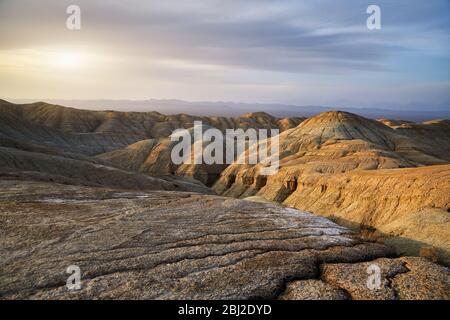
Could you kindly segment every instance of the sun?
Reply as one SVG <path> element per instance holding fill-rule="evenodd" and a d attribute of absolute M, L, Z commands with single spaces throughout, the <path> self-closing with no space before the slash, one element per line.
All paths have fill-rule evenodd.
<path fill-rule="evenodd" d="M 81 67 L 83 63 L 83 56 L 81 53 L 75 52 L 60 52 L 56 54 L 55 61 L 56 65 L 61 68 L 66 69 L 77 69 Z"/>

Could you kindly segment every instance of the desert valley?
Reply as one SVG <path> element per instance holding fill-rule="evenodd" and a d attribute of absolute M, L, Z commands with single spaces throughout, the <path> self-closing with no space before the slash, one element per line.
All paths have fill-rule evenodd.
<path fill-rule="evenodd" d="M 0 104 L 0 257 L 0 298 L 77 299 L 101 298 L 116 299 L 449 299 L 450 231 L 450 119 L 434 120 L 421 123 L 386 119 L 370 119 L 351 113 L 339 111 L 323 112 L 310 117 L 277 118 L 263 112 L 248 113 L 238 117 L 194 116 L 187 114 L 166 115 L 156 112 L 89 111 L 39 102 L 19 105 L 2 100 Z M 174 164 L 170 157 L 174 143 L 169 137 L 175 129 L 192 129 L 194 121 L 201 121 L 205 126 L 220 129 L 279 129 L 279 171 L 272 175 L 261 175 L 262 164 Z M 68 292 L 66 286 L 66 268 L 72 264 L 80 267 L 83 281 L 80 290 Z M 380 267 L 382 279 L 378 290 L 367 287 L 367 267 L 374 264 Z"/>

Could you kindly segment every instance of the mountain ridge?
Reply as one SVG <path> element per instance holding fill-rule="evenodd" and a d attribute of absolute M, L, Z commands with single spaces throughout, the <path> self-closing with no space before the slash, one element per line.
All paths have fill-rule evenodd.
<path fill-rule="evenodd" d="M 109 109 L 113 108 L 119 111 L 146 111 L 153 110 L 169 114 L 188 113 L 199 116 L 221 116 L 234 117 L 244 114 L 242 113 L 263 111 L 282 118 L 289 117 L 294 117 L 300 115 L 304 117 L 310 117 L 318 113 L 332 110 L 337 108 L 345 111 L 359 114 L 374 119 L 385 117 L 398 120 L 402 119 L 414 121 L 424 121 L 439 118 L 450 118 L 450 111 L 447 106 L 441 106 L 433 108 L 423 102 L 423 107 L 419 110 L 406 107 L 393 106 L 389 108 L 376 108 L 372 107 L 368 108 L 346 107 L 346 102 L 339 103 L 340 107 L 334 106 L 300 105 L 268 103 L 244 103 L 228 101 L 200 101 L 196 102 L 173 99 L 126 100 L 110 100 L 106 99 L 98 100 L 77 100 L 49 99 L 45 101 L 51 104 L 69 105 L 79 108 L 87 108 L 93 110 Z M 29 103 L 36 100 L 27 99 L 13 99 L 17 103 Z"/>

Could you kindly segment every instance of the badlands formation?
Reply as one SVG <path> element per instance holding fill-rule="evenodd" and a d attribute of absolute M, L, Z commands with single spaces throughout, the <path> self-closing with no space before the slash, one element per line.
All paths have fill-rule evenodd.
<path fill-rule="evenodd" d="M 253 113 L 234 118 L 189 116 L 184 114 L 167 116 L 156 112 L 87 111 L 40 103 L 17 105 L 0 100 L 0 264 L 0 298 L 80 299 L 84 298 L 151 299 L 444 299 L 450 298 L 448 274 L 450 242 L 450 125 L 448 120 L 437 120 L 420 124 L 382 119 L 378 121 L 343 112 L 327 112 L 308 119 L 300 118 L 278 119 L 264 113 Z M 220 130 L 240 128 L 280 128 L 280 170 L 272 176 L 260 176 L 261 165 L 173 165 L 169 159 L 173 144 L 168 137 L 176 128 L 190 129 L 196 120 Z M 69 293 L 65 285 L 68 265 L 78 265 L 82 273 L 82 290 Z M 380 289 L 370 290 L 367 286 L 367 267 L 374 264 L 381 268 L 382 281 Z"/>
<path fill-rule="evenodd" d="M 162 177 L 170 175 L 169 179 L 173 181 L 173 174 L 186 177 L 191 183 L 193 178 L 208 185 L 212 185 L 225 167 L 221 165 L 215 166 L 176 166 L 171 163 L 170 158 L 171 149 L 175 143 L 167 137 L 178 128 L 191 129 L 195 121 L 201 121 L 205 126 L 214 127 L 224 131 L 228 129 L 266 129 L 277 128 L 281 131 L 297 126 L 305 118 L 276 118 L 264 113 L 250 113 L 236 118 L 216 117 L 199 117 L 182 114 L 166 116 L 156 112 L 125 112 L 81 110 L 42 103 L 15 105 L 0 99 L 0 167 L 12 168 L 16 171 L 30 171 L 62 176 L 66 180 L 82 180 L 90 185 L 94 183 L 110 186 L 111 181 L 104 181 L 104 174 L 99 177 L 93 171 L 105 172 L 104 167 L 99 169 L 99 164 L 114 169 L 114 176 L 118 176 L 112 186 L 120 186 L 124 174 L 118 173 L 116 169 L 141 174 L 140 180 L 146 179 L 149 175 Z M 72 170 L 74 165 L 83 169 Z M 94 165 L 94 170 L 89 170 Z"/>
<path fill-rule="evenodd" d="M 379 122 L 343 112 L 326 112 L 306 120 L 297 127 L 280 133 L 280 171 L 269 177 L 258 175 L 262 165 L 244 165 L 234 164 L 228 167 L 213 188 L 219 194 L 238 198 L 258 197 L 325 216 L 343 225 L 361 230 L 372 238 L 380 238 L 395 246 L 399 254 L 432 254 L 433 258 L 445 264 L 450 264 L 450 216 L 448 211 L 450 206 L 450 127 L 448 121 L 436 121 L 419 125 L 402 126 L 400 130 L 385 125 Z M 436 131 L 436 139 L 431 138 L 428 133 Z"/>

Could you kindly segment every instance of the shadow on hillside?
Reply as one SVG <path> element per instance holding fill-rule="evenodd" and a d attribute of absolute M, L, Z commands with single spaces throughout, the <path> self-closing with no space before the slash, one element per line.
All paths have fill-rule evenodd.
<path fill-rule="evenodd" d="M 450 252 L 444 248 L 440 247 L 436 247 L 424 242 L 405 237 L 392 235 L 390 234 L 384 233 L 373 227 L 359 224 L 349 220 L 334 216 L 329 216 L 327 218 L 338 224 L 349 228 L 359 234 L 361 238 L 367 241 L 383 243 L 394 248 L 398 256 L 417 256 L 425 258 L 450 268 Z"/>

